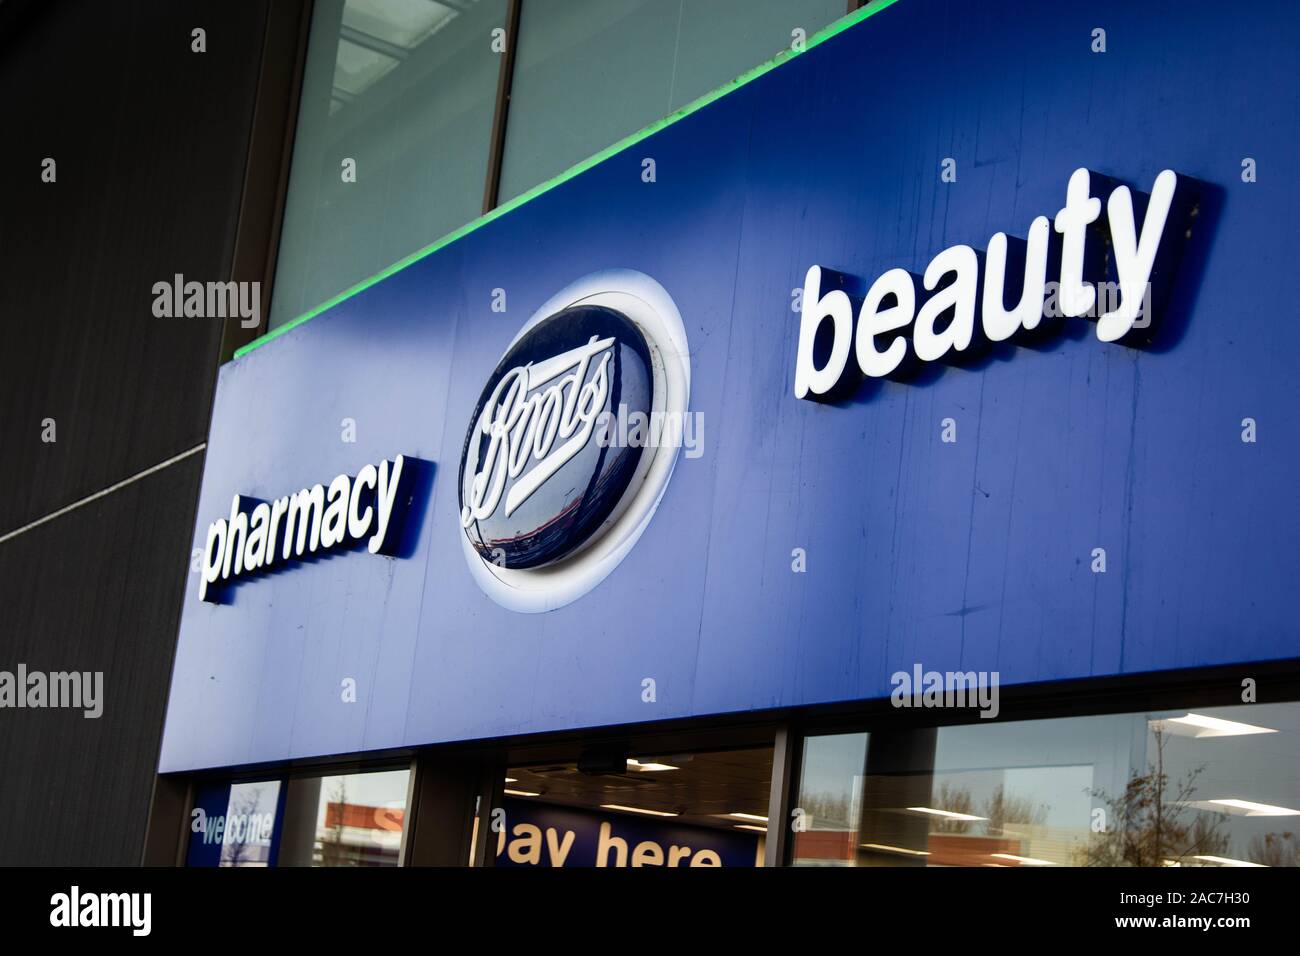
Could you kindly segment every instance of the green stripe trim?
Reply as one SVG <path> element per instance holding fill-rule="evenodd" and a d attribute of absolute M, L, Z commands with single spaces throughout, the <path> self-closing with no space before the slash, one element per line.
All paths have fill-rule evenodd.
<path fill-rule="evenodd" d="M 670 114 L 632 134 L 442 237 L 368 278 L 361 281 L 307 312 L 236 350 L 234 357 L 239 358 L 266 344 L 379 282 L 468 235 L 565 182 L 727 95 L 894 4 L 899 0 L 874 0 L 870 4 L 834 22 L 808 38 L 803 51 L 786 50 Z"/>

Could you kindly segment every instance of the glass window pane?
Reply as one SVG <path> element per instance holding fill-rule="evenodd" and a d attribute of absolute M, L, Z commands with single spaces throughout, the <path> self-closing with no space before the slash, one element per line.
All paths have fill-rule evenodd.
<path fill-rule="evenodd" d="M 1009 723 L 995 726 L 964 726 L 939 729 L 931 797 L 912 816 L 924 816 L 928 829 L 928 865 L 1004 866 L 1031 865 L 1081 865 L 1089 845 L 1094 793 L 1122 792 L 1135 761 L 1141 761 L 1141 732 L 1146 722 L 1142 715 L 1105 716 Z"/>
<path fill-rule="evenodd" d="M 286 800 L 284 831 L 278 865 L 327 867 L 344 866 L 399 866 L 405 824 L 410 771 L 403 769 L 290 780 Z"/>
<path fill-rule="evenodd" d="M 314 9 L 268 327 L 278 327 L 478 216 L 481 212 L 501 55 L 493 50 L 493 29 L 504 28 L 507 0 L 467 0 L 450 5 L 429 0 L 318 0 Z M 355 181 L 345 181 L 344 160 L 355 161 Z"/>
<path fill-rule="evenodd" d="M 199 788 L 192 813 L 186 865 L 193 867 L 265 867 L 274 863 L 281 782 L 273 780 L 232 784 L 216 784 Z"/>
<path fill-rule="evenodd" d="M 489 836 L 496 866 L 574 868 L 597 867 L 762 867 L 765 853 L 773 751 L 768 747 L 712 752 L 642 755 L 615 760 L 603 772 L 581 771 L 573 761 L 514 767 L 507 771 L 500 828 Z"/>
<path fill-rule="evenodd" d="M 1137 734 L 1144 744 L 1141 759 L 1135 760 L 1123 785 L 1092 794 L 1094 806 L 1104 810 L 1111 825 L 1105 834 L 1092 834 L 1084 861 L 1091 865 L 1212 866 L 1300 866 L 1300 843 L 1296 833 L 1300 815 L 1300 704 L 1291 703 L 1183 710 L 1149 715 Z"/>
<path fill-rule="evenodd" d="M 798 29 L 807 37 L 846 13 L 844 0 L 528 0 L 522 10 L 501 185 L 502 202 L 519 194 L 682 106 L 791 46 Z"/>
<path fill-rule="evenodd" d="M 1013 867 L 1024 866 L 1300 866 L 1300 704 L 1285 703 L 969 725 L 807 739 L 800 800 L 809 816 L 809 832 L 796 835 L 794 863 Z"/>
<path fill-rule="evenodd" d="M 852 866 L 856 861 L 861 803 L 868 739 L 864 732 L 806 738 L 804 747 L 796 809 L 801 813 L 794 833 L 791 863 L 797 866 Z"/>

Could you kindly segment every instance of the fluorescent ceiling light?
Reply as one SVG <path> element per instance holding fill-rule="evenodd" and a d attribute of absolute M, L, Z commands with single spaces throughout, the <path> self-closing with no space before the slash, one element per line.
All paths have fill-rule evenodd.
<path fill-rule="evenodd" d="M 1214 863 L 1222 866 L 1235 867 L 1259 867 L 1268 868 L 1262 864 L 1209 855 L 1196 855 L 1193 859 Z"/>
<path fill-rule="evenodd" d="M 1293 809 L 1231 798 L 1225 799 L 1214 799 L 1206 801 L 1198 801 L 1192 804 L 1204 808 L 1203 804 L 1213 805 L 1209 809 L 1225 808 L 1230 812 L 1248 816 L 1300 816 L 1300 810 Z"/>
<path fill-rule="evenodd" d="M 635 770 L 641 772 L 653 772 L 677 770 L 678 767 L 666 764 L 653 762 L 644 763 L 632 758 L 628 758 L 626 762 L 628 769 Z"/>
<path fill-rule="evenodd" d="M 517 778 L 506 777 L 504 782 L 508 784 L 517 782 Z"/>
<path fill-rule="evenodd" d="M 767 833 L 767 828 L 749 824 L 736 824 L 735 828 L 744 830 L 748 830 L 763 833 Z"/>
<path fill-rule="evenodd" d="M 740 812 L 732 812 L 725 815 L 733 818 L 758 822 L 767 823 L 769 817 L 752 814 Z"/>
<path fill-rule="evenodd" d="M 932 808 L 924 807 L 907 807 L 908 811 L 923 813 L 938 816 L 946 819 L 966 821 L 979 821 L 987 819 L 979 816 Z"/>
<path fill-rule="evenodd" d="M 1179 735 L 1201 738 L 1277 733 L 1276 729 L 1268 728 L 1189 712 L 1183 717 L 1154 721 L 1153 724 L 1162 725 L 1171 732 Z"/>
<path fill-rule="evenodd" d="M 1000 859 L 1012 861 L 1022 865 L 1033 866 L 1046 866 L 1057 865 L 1052 861 L 1032 858 L 1006 853 L 995 853 L 990 855 L 996 859 Z"/>
<path fill-rule="evenodd" d="M 530 797 L 540 796 L 540 792 L 534 792 L 507 788 L 504 791 L 505 794 L 513 796 Z"/>
<path fill-rule="evenodd" d="M 863 848 L 883 852 L 887 852 L 913 856 L 919 856 L 923 857 L 931 855 L 928 851 L 922 851 L 901 847 L 868 843 L 860 845 Z"/>
<path fill-rule="evenodd" d="M 612 804 L 604 804 L 600 807 L 605 809 L 649 815 L 663 817 L 677 817 L 679 814 L 675 812 L 670 812 Z"/>

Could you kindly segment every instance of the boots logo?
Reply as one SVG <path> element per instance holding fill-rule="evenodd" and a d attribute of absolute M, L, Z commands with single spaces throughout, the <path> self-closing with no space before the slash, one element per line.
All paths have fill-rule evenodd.
<path fill-rule="evenodd" d="M 470 483 L 470 500 L 462 510 L 462 527 L 491 518 L 498 509 L 507 476 L 515 482 L 505 500 L 504 517 L 509 518 L 545 482 L 587 446 L 609 391 L 609 364 L 617 338 L 593 335 L 588 343 L 543 361 L 514 367 L 500 378 L 481 414 L 477 431 L 488 440 L 482 467 Z M 595 324 L 606 317 L 612 324 L 621 318 L 616 314 L 592 308 L 574 311 L 564 318 L 578 325 L 588 318 Z M 626 342 L 635 342 L 642 347 L 631 346 L 637 360 L 644 356 L 644 343 L 636 329 L 626 322 Z M 636 372 L 644 374 L 645 362 L 638 362 Z M 528 463 L 533 465 L 526 476 L 519 476 Z M 586 375 L 591 364 L 596 367 L 589 381 Z M 543 393 L 534 391 L 545 385 Z"/>
<path fill-rule="evenodd" d="M 551 299 L 523 326 L 488 379 L 470 421 L 462 455 L 458 486 L 463 549 L 473 576 L 486 593 L 503 606 L 515 611 L 538 612 L 565 605 L 593 588 L 616 567 L 642 533 L 665 490 L 675 464 L 677 447 L 622 447 L 608 440 L 607 422 L 621 410 L 647 416 L 684 415 L 689 404 L 689 362 L 682 319 L 667 292 L 648 276 L 623 269 L 587 276 Z"/>

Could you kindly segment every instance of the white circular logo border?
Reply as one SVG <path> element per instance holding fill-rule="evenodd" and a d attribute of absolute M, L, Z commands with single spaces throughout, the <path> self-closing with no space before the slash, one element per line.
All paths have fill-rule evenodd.
<path fill-rule="evenodd" d="M 456 526 L 471 574 L 481 589 L 500 606 L 520 613 L 539 613 L 563 607 L 591 591 L 615 569 L 639 539 L 659 505 L 677 461 L 679 446 L 646 447 L 643 452 L 654 455 L 638 486 L 628 491 L 616 510 L 616 517 L 586 546 L 554 564 L 534 569 L 510 569 L 491 564 L 477 552 L 457 521 Z M 577 305 L 605 306 L 623 313 L 643 333 L 654 360 L 661 366 L 665 388 L 662 407 L 657 399 L 654 406 L 669 415 L 684 416 L 689 409 L 690 363 L 685 327 L 675 303 L 665 289 L 649 276 L 633 270 L 615 269 L 594 273 L 575 281 L 548 300 L 526 322 L 507 347 L 506 352 L 535 327 L 562 310 Z"/>

